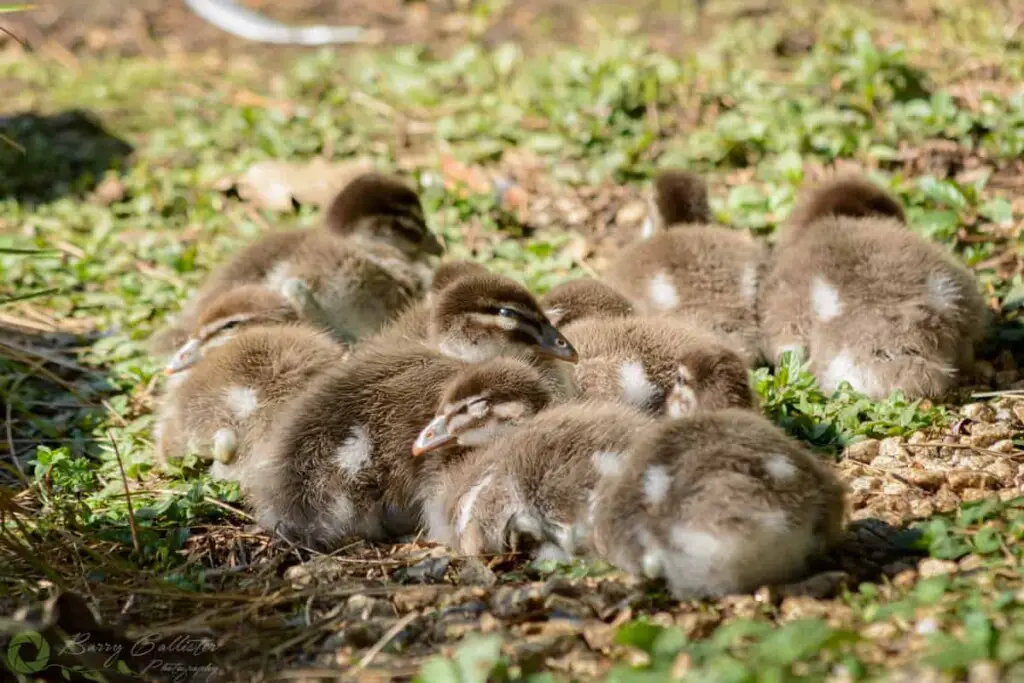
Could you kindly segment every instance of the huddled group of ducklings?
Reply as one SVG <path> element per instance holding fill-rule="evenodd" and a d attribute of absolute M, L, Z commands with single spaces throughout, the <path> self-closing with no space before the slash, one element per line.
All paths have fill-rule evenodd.
<path fill-rule="evenodd" d="M 212 460 L 214 475 L 237 482 L 260 525 L 306 546 L 329 550 L 350 537 L 390 541 L 418 533 L 470 555 L 520 551 L 547 558 L 599 557 L 633 574 L 663 579 L 679 598 L 718 595 L 799 579 L 813 557 L 827 550 L 843 534 L 844 489 L 830 467 L 759 414 L 747 370 L 792 349 L 803 353 L 826 391 L 844 382 L 876 398 L 898 388 L 911 396 L 941 395 L 973 364 L 973 348 L 984 328 L 986 309 L 971 273 L 943 250 L 909 231 L 899 202 L 861 176 L 844 174 L 807 191 L 772 248 L 745 231 L 713 225 L 704 180 L 686 171 L 664 171 L 657 177 L 643 237 L 623 251 L 600 279 L 571 280 L 538 299 L 520 284 L 468 261 L 430 262 L 443 248 L 428 228 L 417 193 L 394 177 L 378 174 L 358 176 L 335 197 L 320 228 L 267 234 L 216 271 L 158 343 L 170 356 L 158 424 L 158 456 L 164 460 L 194 453 Z"/>

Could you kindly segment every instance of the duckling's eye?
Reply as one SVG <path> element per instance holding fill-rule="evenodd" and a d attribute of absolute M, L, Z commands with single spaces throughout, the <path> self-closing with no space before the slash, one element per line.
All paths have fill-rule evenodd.
<path fill-rule="evenodd" d="M 497 315 L 504 317 L 514 318 L 518 316 L 517 312 L 512 309 L 504 307 L 497 308 Z"/>

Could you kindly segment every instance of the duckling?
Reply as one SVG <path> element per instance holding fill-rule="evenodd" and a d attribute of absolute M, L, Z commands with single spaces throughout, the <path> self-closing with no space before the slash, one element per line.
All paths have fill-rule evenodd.
<path fill-rule="evenodd" d="M 625 317 L 635 314 L 635 308 L 629 300 L 606 284 L 593 278 L 580 278 L 560 284 L 548 291 L 539 301 L 551 323 L 560 327 L 584 318 L 603 317 Z"/>
<path fill-rule="evenodd" d="M 372 345 L 403 343 L 422 343 L 447 356 L 471 363 L 480 362 L 500 356 L 517 356 L 539 366 L 561 398 L 569 399 L 577 394 L 571 365 L 578 361 L 578 354 L 569 342 L 548 320 L 534 296 L 523 286 L 510 278 L 488 272 L 480 266 L 459 264 L 442 270 L 442 277 L 449 283 L 432 292 L 427 299 L 412 306 L 376 336 L 365 343 Z"/>
<path fill-rule="evenodd" d="M 581 356 L 574 369 L 574 379 L 580 395 L 588 398 L 622 402 L 655 415 L 662 414 L 669 405 L 684 415 L 699 409 L 712 410 L 730 407 L 753 408 L 754 397 L 749 381 L 747 362 L 738 350 L 725 339 L 682 320 L 660 316 L 633 316 L 617 318 L 589 318 L 575 321 L 561 328 Z M 667 402 L 674 393 L 674 401 Z"/>
<path fill-rule="evenodd" d="M 986 330 L 987 310 L 973 275 L 942 247 L 925 241 L 905 227 L 903 213 L 895 199 L 862 177 L 844 174 L 807 193 L 781 234 L 760 292 L 759 307 L 766 356 L 777 361 L 785 351 L 797 351 L 808 359 L 822 389 L 831 393 L 845 380 L 857 391 L 881 399 L 898 389 L 909 397 L 939 397 L 956 385 L 960 375 L 973 369 L 974 349 Z"/>
<path fill-rule="evenodd" d="M 157 424 L 157 461 L 164 463 L 191 453 L 215 460 L 212 471 L 215 477 L 243 481 L 246 473 L 253 469 L 249 461 L 255 445 L 263 442 L 284 406 L 310 382 L 325 371 L 344 362 L 345 351 L 325 334 L 302 324 L 263 325 L 251 323 L 233 335 L 223 331 L 216 347 L 203 349 L 202 357 L 192 362 L 190 368 L 164 397 Z"/>
<path fill-rule="evenodd" d="M 259 283 L 279 291 L 288 281 L 304 282 L 314 303 L 307 312 L 313 323 L 334 333 L 339 339 L 351 342 L 379 330 L 389 319 L 424 294 L 431 276 L 426 257 L 441 253 L 442 245 L 426 226 L 417 193 L 395 179 L 377 174 L 365 174 L 352 181 L 336 195 L 326 213 L 324 229 L 283 231 L 266 235 L 213 272 L 180 317 L 179 322 L 156 337 L 153 344 L 157 351 L 195 331 L 195 320 L 214 297 L 238 285 Z"/>
<path fill-rule="evenodd" d="M 795 580 L 805 571 L 809 560 L 833 547 L 843 532 L 844 491 L 835 474 L 804 447 L 759 415 L 749 411 L 730 409 L 663 421 L 650 425 L 635 439 L 621 461 L 621 466 L 605 474 L 597 483 L 592 532 L 593 545 L 598 555 L 616 566 L 636 575 L 665 579 L 673 594 L 681 600 L 753 591 L 759 586 Z"/>
<path fill-rule="evenodd" d="M 424 513 L 428 536 L 465 554 L 497 553 L 532 547 L 542 558 L 565 559 L 585 549 L 588 535 L 587 523 L 594 487 L 602 470 L 618 468 L 621 455 L 635 434 L 654 419 L 624 405 L 599 401 L 552 405 L 543 378 L 528 366 L 507 363 L 502 368 L 486 363 L 452 380 L 441 401 L 437 416 L 423 428 L 413 447 L 414 457 L 440 450 L 447 463 L 425 496 Z M 460 449 L 458 456 L 450 455 L 452 448 Z"/>
<path fill-rule="evenodd" d="M 414 531 L 419 521 L 420 507 L 419 483 L 428 475 L 419 462 L 410 462 L 409 453 L 420 431 L 434 416 L 439 398 L 448 381 L 467 365 L 467 361 L 417 341 L 395 339 L 358 345 L 344 365 L 325 374 L 299 394 L 276 421 L 277 427 L 252 460 L 259 471 L 242 487 L 261 525 L 320 548 L 329 548 L 352 534 L 371 539 L 385 539 Z M 485 301 L 467 313 L 479 328 L 466 344 L 479 343 L 468 360 L 481 363 L 495 355 L 575 357 L 575 350 L 544 320 L 522 306 L 523 299 Z M 513 308 L 512 316 L 498 311 L 506 305 Z M 444 290 L 445 295 L 460 284 L 460 280 Z"/>
<path fill-rule="evenodd" d="M 209 301 L 195 320 L 195 334 L 185 339 L 165 366 L 164 373 L 179 380 L 201 359 L 205 351 L 225 344 L 238 332 L 245 327 L 261 325 L 266 326 L 281 325 L 298 322 L 307 303 L 302 288 L 296 282 L 285 288 L 289 296 L 285 296 L 259 285 L 243 285 L 226 291 Z"/>
<path fill-rule="evenodd" d="M 759 282 L 767 255 L 766 246 L 745 231 L 710 225 L 706 186 L 700 178 L 685 171 L 664 171 L 656 178 L 647 238 L 627 247 L 603 274 L 604 281 L 629 299 L 641 313 L 670 314 L 723 335 L 739 348 L 751 365 L 758 361 L 760 344 L 755 305 Z M 658 232 L 663 225 L 670 230 Z"/>

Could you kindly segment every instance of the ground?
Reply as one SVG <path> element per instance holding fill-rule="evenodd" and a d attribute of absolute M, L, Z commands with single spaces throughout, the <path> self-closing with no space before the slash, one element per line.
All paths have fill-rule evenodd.
<path fill-rule="evenodd" d="M 747 681 L 1024 681 L 1024 452 L 1023 326 L 1024 116 L 1024 12 L 1013 4 L 918 0 L 853 3 L 710 1 L 699 18 L 691 1 L 646 2 L 636 7 L 540 0 L 441 4 L 350 1 L 252 2 L 296 21 L 326 18 L 380 28 L 380 44 L 325 51 L 257 47 L 223 36 L 176 3 L 65 0 L 0 18 L 0 89 L 0 383 L 5 405 L 0 488 L 0 606 L 12 619 L 0 620 L 1 660 L 17 672 L 102 669 L 111 657 L 133 667 L 246 680 L 421 679 L 430 683 L 516 679 Z M 863 166 L 903 200 L 913 229 L 955 251 L 975 271 L 993 314 L 992 331 L 963 390 L 938 402 L 871 401 L 844 390 L 826 397 L 799 366 L 758 370 L 753 378 L 767 414 L 835 462 L 850 490 L 851 524 L 847 540 L 806 582 L 713 601 L 684 603 L 599 565 L 534 566 L 517 557 L 460 558 L 420 540 L 396 546 L 356 542 L 328 558 L 289 545 L 252 526 L 233 488 L 208 479 L 198 461 L 165 475 L 152 465 L 152 411 L 159 394 L 159 361 L 147 354 L 145 340 L 215 265 L 272 225 L 313 225 L 326 188 L 365 165 L 407 173 L 421 186 L 430 221 L 456 256 L 473 257 L 542 291 L 565 278 L 599 271 L 617 246 L 634 238 L 643 215 L 643 191 L 656 167 L 685 166 L 707 174 L 718 221 L 769 237 L 791 208 L 797 187 L 832 165 Z M 92 642 L 42 656 L 39 643 L 14 634 L 25 631 L 86 633 Z"/>

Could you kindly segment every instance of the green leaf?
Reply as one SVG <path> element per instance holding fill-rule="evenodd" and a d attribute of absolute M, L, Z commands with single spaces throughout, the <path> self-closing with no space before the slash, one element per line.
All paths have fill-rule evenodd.
<path fill-rule="evenodd" d="M 460 645 L 456 651 L 454 657 L 462 683 L 486 683 L 493 673 L 500 668 L 501 660 L 501 637 L 496 635 L 472 637 Z"/>
<path fill-rule="evenodd" d="M 459 670 L 455 663 L 443 657 L 435 657 L 430 659 L 422 666 L 419 674 L 416 679 L 421 683 L 462 683 L 459 674 Z"/>
<path fill-rule="evenodd" d="M 986 526 L 971 537 L 971 542 L 978 553 L 985 554 L 989 554 L 997 552 L 1001 549 L 1003 540 L 999 530 L 994 527 Z"/>
<path fill-rule="evenodd" d="M 956 209 L 964 209 L 967 205 L 967 200 L 960 188 L 952 181 L 938 179 L 933 176 L 924 176 L 918 180 L 918 186 L 922 193 L 937 204 Z"/>
<path fill-rule="evenodd" d="M 790 622 L 763 640 L 757 649 L 759 659 L 776 665 L 788 665 L 814 655 L 831 642 L 837 634 L 823 619 L 805 619 Z"/>
<path fill-rule="evenodd" d="M 615 639 L 617 644 L 639 648 L 649 654 L 653 653 L 655 644 L 664 628 L 643 619 L 639 619 L 622 625 L 616 633 Z"/>

